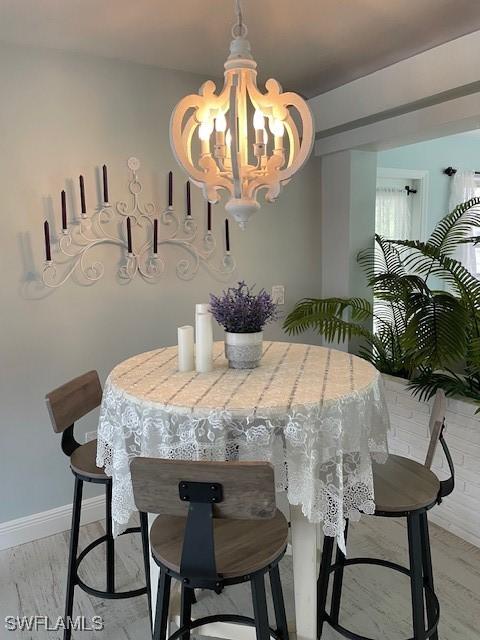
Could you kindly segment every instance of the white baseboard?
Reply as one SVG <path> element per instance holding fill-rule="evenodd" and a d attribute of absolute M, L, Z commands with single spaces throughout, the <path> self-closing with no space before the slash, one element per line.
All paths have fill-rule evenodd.
<path fill-rule="evenodd" d="M 71 526 L 72 504 L 63 506 L 6 522 L 0 524 L 0 550 L 6 549 L 36 540 L 68 530 Z M 81 524 L 88 524 L 105 518 L 105 495 L 99 495 L 82 501 Z"/>

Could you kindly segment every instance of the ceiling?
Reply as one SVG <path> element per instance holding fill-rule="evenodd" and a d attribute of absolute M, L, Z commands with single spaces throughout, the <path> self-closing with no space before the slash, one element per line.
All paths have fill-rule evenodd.
<path fill-rule="evenodd" d="M 287 88 L 312 96 L 467 33 L 480 29 L 480 0 L 243 0 L 244 13 L 261 80 L 273 75 Z M 228 49 L 233 13 L 233 0 L 0 0 L 0 41 L 94 54 L 219 77 Z"/>

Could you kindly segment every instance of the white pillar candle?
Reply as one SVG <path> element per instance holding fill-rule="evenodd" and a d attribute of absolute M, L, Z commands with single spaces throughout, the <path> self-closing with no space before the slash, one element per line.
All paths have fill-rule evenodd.
<path fill-rule="evenodd" d="M 194 370 L 194 327 L 187 325 L 178 328 L 178 370 L 181 372 L 186 372 Z"/>
<path fill-rule="evenodd" d="M 200 373 L 205 373 L 213 370 L 213 333 L 212 318 L 208 304 L 196 304 L 196 311 L 196 371 Z"/>
<path fill-rule="evenodd" d="M 195 330 L 196 338 L 195 338 L 198 342 L 198 318 L 200 314 L 210 313 L 209 312 L 209 304 L 207 303 L 197 303 L 195 306 Z"/>

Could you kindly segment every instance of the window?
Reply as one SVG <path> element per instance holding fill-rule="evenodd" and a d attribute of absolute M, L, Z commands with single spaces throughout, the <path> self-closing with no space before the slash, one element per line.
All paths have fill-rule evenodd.
<path fill-rule="evenodd" d="M 376 195 L 375 228 L 376 233 L 388 239 L 412 239 L 412 214 L 411 199 L 404 187 L 399 187 L 395 185 L 378 185 Z"/>
<path fill-rule="evenodd" d="M 472 274 L 478 277 L 480 276 L 480 246 L 474 246 L 475 258 L 475 272 Z M 474 194 L 476 197 L 480 197 L 480 176 L 475 178 L 475 185 Z M 474 235 L 480 235 L 480 229 L 474 229 Z"/>

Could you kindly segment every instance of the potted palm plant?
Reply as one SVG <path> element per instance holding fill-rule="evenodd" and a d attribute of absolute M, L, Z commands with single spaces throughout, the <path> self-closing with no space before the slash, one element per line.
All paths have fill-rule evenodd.
<path fill-rule="evenodd" d="M 225 354 L 231 368 L 244 369 L 256 368 L 259 364 L 263 353 L 263 329 L 266 324 L 276 319 L 277 315 L 277 306 L 273 301 L 269 293 L 262 289 L 257 294 L 253 294 L 253 287 L 249 287 L 242 280 L 237 287 L 232 287 L 222 292 L 221 296 L 210 295 L 210 309 L 214 318 L 225 330 Z"/>
<path fill-rule="evenodd" d="M 377 367 L 381 372 L 408 379 L 410 388 L 423 400 L 433 396 L 438 388 L 443 388 L 448 395 L 470 398 L 480 405 L 480 282 L 453 256 L 457 247 L 464 242 L 480 243 L 480 237 L 471 237 L 472 227 L 480 226 L 480 198 L 475 197 L 457 207 L 440 221 L 426 243 L 410 240 L 387 240 L 377 235 L 374 248 L 360 252 L 358 260 L 373 291 L 374 305 L 368 300 L 360 298 L 307 298 L 299 301 L 284 323 L 285 330 L 291 335 L 312 328 L 331 342 L 358 337 L 363 342 L 358 353 Z M 438 290 L 438 281 L 443 281 L 446 289 Z"/>

